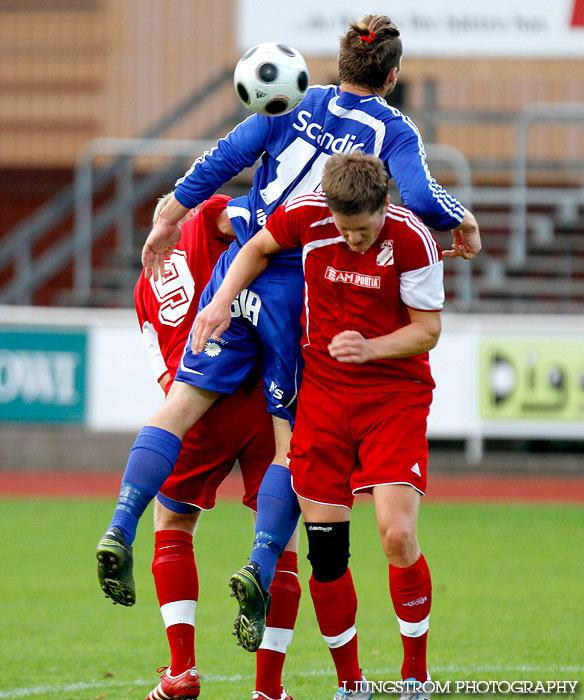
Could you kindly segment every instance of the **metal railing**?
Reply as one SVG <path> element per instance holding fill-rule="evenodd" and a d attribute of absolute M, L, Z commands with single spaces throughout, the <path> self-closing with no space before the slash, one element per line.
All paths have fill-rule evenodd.
<path fill-rule="evenodd" d="M 33 246 L 51 230 L 66 219 L 73 211 L 75 200 L 75 186 L 69 186 L 60 191 L 31 215 L 20 222 L 6 235 L 0 246 L 0 272 L 13 265 L 15 269 L 11 281 L 0 288 L 0 303 L 32 304 L 34 292 L 71 261 L 73 254 L 73 240 L 71 236 L 59 239 L 49 250 L 33 261 Z M 158 138 L 175 126 L 216 92 L 232 81 L 232 70 L 225 70 L 213 79 L 202 89 L 188 97 L 166 116 L 152 127 L 144 134 L 144 138 Z M 94 174 L 93 185 L 95 191 L 101 189 L 115 178 L 128 165 L 124 160 L 125 156 L 120 156 Z"/>
<path fill-rule="evenodd" d="M 527 246 L 528 208 L 530 197 L 537 193 L 540 198 L 535 202 L 542 202 L 541 195 L 558 197 L 558 192 L 545 192 L 540 188 L 535 192 L 529 192 L 528 181 L 528 132 L 533 125 L 539 122 L 555 123 L 562 122 L 578 123 L 584 128 L 584 103 L 536 103 L 525 106 L 519 113 L 515 122 L 515 156 L 512 169 L 513 195 L 512 205 L 513 211 L 512 226 L 508 254 L 508 262 L 515 267 L 525 264 Z M 584 172 L 581 189 L 574 192 L 563 192 L 561 206 L 566 207 L 569 200 L 577 206 L 584 203 Z"/>
<path fill-rule="evenodd" d="M 116 194 L 114 198 L 119 204 L 117 211 L 118 231 L 118 246 L 122 251 L 130 248 L 134 229 L 133 212 L 133 196 L 136 191 L 134 176 L 133 159 L 145 156 L 159 156 L 167 158 L 195 158 L 214 146 L 215 142 L 207 140 L 180 140 L 164 139 L 100 138 L 89 142 L 83 150 L 76 166 L 74 183 L 75 199 L 74 256 L 74 290 L 76 299 L 80 301 L 89 299 L 92 283 L 92 249 L 95 227 L 95 220 L 93 208 L 94 186 L 94 160 L 101 156 L 125 156 L 126 166 L 118 173 Z"/>
<path fill-rule="evenodd" d="M 74 260 L 75 287 L 80 299 L 87 299 L 91 284 L 91 245 L 113 225 L 117 225 L 119 250 L 131 249 L 135 208 L 163 190 L 167 190 L 177 175 L 177 160 L 195 156 L 210 146 L 207 140 L 168 140 L 157 138 L 229 79 L 232 73 L 227 72 L 215 80 L 201 93 L 191 97 L 141 139 L 99 139 L 86 146 L 77 166 L 74 185 L 58 195 L 31 217 L 17 226 L 0 246 L 0 270 L 12 264 L 16 267 L 12 281 L 0 288 L 0 303 L 31 303 L 35 291 L 59 270 Z M 557 213 L 556 219 L 574 223 L 584 205 L 584 170 L 581 184 L 573 187 L 532 187 L 528 181 L 531 163 L 528 157 L 528 133 L 533 124 L 540 122 L 565 124 L 569 122 L 584 123 L 584 103 L 530 104 L 513 117 L 515 133 L 515 151 L 509 167 L 512 183 L 510 187 L 473 187 L 469 163 L 457 149 L 441 144 L 427 144 L 428 157 L 433 165 L 443 163 L 454 172 L 455 184 L 450 188 L 466 207 L 503 207 L 507 210 L 505 228 L 509 231 L 505 266 L 519 268 L 525 263 L 530 231 L 540 237 L 544 231 L 550 240 L 555 235 L 552 216 L 530 213 L 530 208 L 543 206 Z M 63 237 L 49 250 L 33 260 L 33 246 L 49 229 L 75 211 L 75 235 Z M 476 298 L 469 264 L 456 260 L 456 308 L 462 311 L 470 309 Z M 140 155 L 159 156 L 175 157 L 175 163 L 137 179 L 133 160 Z M 94 193 L 111 181 L 116 182 L 114 198 L 94 213 L 93 209 Z M 490 259 L 486 250 L 477 261 L 479 269 L 500 277 L 503 261 Z M 470 114 L 437 113 L 432 115 L 433 122 L 471 119 Z M 103 168 L 94 169 L 97 155 L 112 155 L 111 162 Z M 486 123 L 489 114 L 474 114 L 475 120 Z M 492 120 L 502 122 L 502 115 L 489 115 Z M 229 115 L 232 124 L 236 115 Z"/>
<path fill-rule="evenodd" d="M 124 156 L 128 165 L 119 174 L 114 201 L 126 202 L 128 210 L 131 206 L 131 196 L 135 189 L 132 160 L 146 156 L 171 157 L 187 157 L 194 158 L 213 147 L 216 142 L 204 140 L 137 139 L 123 138 L 102 138 L 90 142 L 84 149 L 77 164 L 75 172 L 74 292 L 75 299 L 82 303 L 89 299 L 92 286 L 92 243 L 95 226 L 93 204 L 94 161 L 101 156 Z M 455 184 L 451 190 L 468 208 L 472 208 L 472 175 L 470 165 L 461 152 L 451 146 L 439 144 L 426 144 L 426 151 L 429 162 L 448 166 L 454 174 Z M 467 262 L 459 259 L 453 262 L 456 268 L 456 306 L 459 311 L 467 310 L 472 306 L 473 296 L 471 269 Z M 118 248 L 122 250 L 130 245 L 133 231 L 132 217 L 120 210 L 121 219 L 119 229 Z"/>

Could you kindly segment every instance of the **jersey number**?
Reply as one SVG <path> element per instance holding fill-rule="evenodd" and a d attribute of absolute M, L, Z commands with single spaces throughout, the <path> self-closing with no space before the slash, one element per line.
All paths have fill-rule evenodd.
<path fill-rule="evenodd" d="M 233 300 L 231 307 L 231 318 L 243 317 L 257 327 L 262 303 L 262 301 L 258 294 L 248 289 L 243 289 L 237 297 Z"/>
<path fill-rule="evenodd" d="M 153 290 L 160 305 L 158 316 L 161 323 L 167 325 L 175 327 L 179 325 L 185 317 L 188 311 L 194 295 L 195 287 L 194 281 L 186 260 L 186 252 L 178 250 L 173 252 L 169 259 L 165 260 L 165 277 L 156 281 L 150 280 Z"/>
<path fill-rule="evenodd" d="M 317 150 L 315 146 L 298 137 L 286 148 L 280 154 L 277 158 L 279 164 L 276 171 L 276 178 L 269 183 L 260 193 L 265 203 L 269 205 L 278 200 L 289 186 L 297 179 L 304 168 L 309 165 Z M 311 165 L 309 170 L 306 174 L 288 195 L 287 200 L 301 194 L 305 194 L 314 191 L 320 184 L 324 166 L 330 155 L 321 152 Z"/>

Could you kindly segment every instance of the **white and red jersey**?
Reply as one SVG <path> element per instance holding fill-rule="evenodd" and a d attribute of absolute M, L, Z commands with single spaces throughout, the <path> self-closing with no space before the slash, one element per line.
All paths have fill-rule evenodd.
<path fill-rule="evenodd" d="M 195 216 L 181 226 L 182 233 L 180 242 L 169 258 L 165 260 L 165 276 L 155 282 L 152 278 L 147 281 L 143 271 L 134 289 L 135 307 L 154 373 L 158 381 L 168 370 L 173 378 L 180 362 L 184 346 L 197 313 L 200 296 L 210 278 L 214 267 L 221 254 L 228 248 L 233 238 L 220 232 L 216 224 L 217 218 L 231 197 L 223 195 L 214 195 L 204 202 Z"/>
<path fill-rule="evenodd" d="M 345 330 L 354 330 L 369 338 L 386 335 L 410 323 L 408 308 L 432 312 L 441 311 L 444 301 L 442 253 L 431 233 L 417 217 L 404 207 L 389 205 L 382 230 L 372 247 L 363 253 L 351 251 L 335 225 L 324 192 L 316 192 L 289 200 L 269 217 L 266 226 L 278 244 L 286 248 L 301 246 L 305 279 L 302 344 L 307 373 L 324 385 L 348 391 L 368 391 L 425 390 L 434 386 L 427 353 L 405 358 L 387 359 L 359 364 L 341 363 L 329 355 L 327 347 L 335 335 Z"/>

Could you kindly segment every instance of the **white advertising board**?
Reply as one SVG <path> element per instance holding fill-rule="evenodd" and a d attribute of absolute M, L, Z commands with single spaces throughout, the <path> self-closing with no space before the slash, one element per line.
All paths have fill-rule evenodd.
<path fill-rule="evenodd" d="M 111 310 L 0 306 L 0 422 L 4 419 L 2 409 L 27 411 L 28 416 L 15 415 L 16 420 L 56 425 L 74 422 L 95 431 L 136 432 L 163 404 L 164 395 L 154 378 L 135 312 L 131 310 Z M 70 349 L 72 331 L 85 340 L 82 361 L 78 363 L 83 372 L 83 380 L 73 384 L 70 393 L 80 394 L 78 403 L 52 400 L 51 387 L 62 388 L 67 376 L 64 367 L 48 361 L 39 349 L 47 346 L 52 350 L 56 347 L 61 353 L 78 351 L 79 341 Z M 12 355 L 27 359 L 25 353 L 28 346 L 33 347 L 27 369 L 28 377 L 19 396 L 12 396 L 12 389 L 19 384 L 13 375 L 22 374 L 14 364 L 6 361 Z M 32 339 L 25 346 L 22 341 L 23 331 Z M 67 421 L 66 411 L 74 413 Z M 32 345 L 33 338 L 38 347 Z"/>
<path fill-rule="evenodd" d="M 584 439 L 584 320 L 582 316 L 469 315 L 444 313 L 442 337 L 430 357 L 436 388 L 428 425 L 429 438 L 461 439 L 474 444 L 477 455 L 483 438 Z M 29 307 L 0 307 L 0 356 L 22 355 L 23 330 L 27 332 L 26 339 L 47 345 L 47 334 L 53 334 L 53 345 L 62 354 L 69 346 L 72 331 L 87 338 L 82 365 L 87 380 L 75 386 L 82 399 L 83 410 L 71 407 L 78 425 L 97 432 L 137 432 L 163 402 L 163 395 L 154 378 L 134 312 L 130 310 L 48 309 Z M 34 348 L 34 356 L 46 371 L 35 371 L 18 401 L 19 411 L 29 404 L 30 415 L 16 420 L 62 423 L 64 406 L 51 407 L 46 387 L 63 384 L 63 369 L 46 362 L 42 353 Z M 0 409 L 3 400 L 14 399 L 15 363 L 5 362 L 0 368 Z M 38 414 L 39 395 L 43 399 L 44 413 Z M 31 390 L 43 379 L 38 392 Z"/>
<path fill-rule="evenodd" d="M 135 315 L 129 311 L 127 324 L 121 325 L 98 324 L 92 327 L 89 336 L 90 368 L 89 383 L 88 424 L 91 429 L 98 431 L 125 432 L 137 432 L 142 426 L 160 407 L 164 400 L 163 392 L 155 380 Z"/>
<path fill-rule="evenodd" d="M 289 44 L 310 56 L 337 56 L 339 37 L 347 31 L 348 24 L 367 13 L 389 15 L 400 29 L 406 57 L 576 57 L 584 57 L 584 0 L 492 0 L 482 3 L 465 0 L 402 0 L 396 4 L 374 0 L 362 5 L 348 0 L 321 0 L 317 4 L 311 0 L 278 1 L 267 3 L 263 0 L 239 0 L 237 29 L 239 47 L 243 50 L 262 41 L 277 41 Z"/>

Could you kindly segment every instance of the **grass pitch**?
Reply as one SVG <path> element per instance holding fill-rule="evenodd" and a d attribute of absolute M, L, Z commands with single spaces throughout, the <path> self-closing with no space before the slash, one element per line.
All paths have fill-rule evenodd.
<path fill-rule="evenodd" d="M 434 678 L 443 682 L 462 680 L 579 680 L 578 697 L 584 697 L 583 575 L 584 571 L 584 507 L 561 505 L 455 504 L 428 503 L 421 506 L 420 541 L 432 572 L 434 593 L 429 642 L 429 666 Z M 114 502 L 102 500 L 1 500 L 0 507 L 2 550 L 0 561 L 0 698 L 36 698 L 40 700 L 143 700 L 158 681 L 156 668 L 170 661 L 150 570 L 153 542 L 150 513 L 143 518 L 135 546 L 135 574 L 139 596 L 133 608 L 114 606 L 103 597 L 97 582 L 94 548 L 109 520 Z M 247 560 L 252 537 L 252 518 L 248 510 L 233 502 L 220 502 L 215 510 L 203 515 L 194 541 L 200 580 L 200 598 L 196 616 L 197 665 L 202 677 L 201 699 L 225 700 L 248 699 L 254 686 L 254 657 L 237 647 L 230 631 L 237 608 L 226 587 L 230 574 Z M 358 626 L 361 664 L 369 680 L 398 680 L 402 647 L 388 591 L 387 568 L 379 543 L 371 501 L 359 498 L 353 514 L 351 567 L 359 597 Z M 300 580 L 304 591 L 297 625 L 285 668 L 285 685 L 296 700 L 331 700 L 337 684 L 329 652 L 318 632 L 308 588 L 305 535 L 301 531 Z M 520 697 L 509 693 L 498 697 Z"/>

